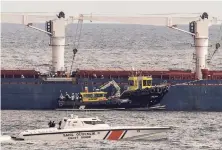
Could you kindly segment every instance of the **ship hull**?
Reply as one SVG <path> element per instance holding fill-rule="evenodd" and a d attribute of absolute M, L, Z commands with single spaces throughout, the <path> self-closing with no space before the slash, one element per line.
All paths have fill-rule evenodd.
<path fill-rule="evenodd" d="M 61 90 L 70 94 L 74 92 L 79 92 L 83 90 L 84 84 L 85 81 L 79 79 L 78 84 L 68 83 L 43 83 L 40 79 L 36 80 L 29 79 L 31 81 L 27 81 L 28 79 L 12 79 L 16 81 L 13 81 L 10 79 L 2 79 L 1 92 L 1 109 L 5 110 L 8 109 L 15 110 L 13 109 L 22 110 L 35 110 L 54 109 L 58 108 L 58 98 L 60 94 Z M 166 110 L 175 111 L 222 111 L 222 80 L 213 80 L 199 81 L 194 84 L 190 85 L 184 84 L 186 85 L 178 84 L 186 81 L 181 80 L 175 81 L 177 80 L 171 81 L 170 80 L 166 82 L 177 84 L 171 86 L 168 93 L 164 96 L 160 102 L 160 104 L 166 106 Z M 110 79 L 103 80 L 99 79 L 95 79 L 88 82 L 89 91 L 92 91 L 95 84 L 101 85 Z M 127 83 L 127 79 L 123 79 L 116 82 L 118 83 L 123 83 Z M 156 84 L 162 82 L 162 80 L 156 80 Z M 120 85 L 124 88 L 124 84 Z M 37 82 L 42 82 L 40 83 L 34 84 Z M 10 81 L 10 84 L 7 83 Z"/>
<path fill-rule="evenodd" d="M 171 87 L 170 90 L 160 103 L 162 105 L 166 105 L 166 110 L 175 111 L 222 111 L 222 85 L 177 85 L 179 86 Z"/>

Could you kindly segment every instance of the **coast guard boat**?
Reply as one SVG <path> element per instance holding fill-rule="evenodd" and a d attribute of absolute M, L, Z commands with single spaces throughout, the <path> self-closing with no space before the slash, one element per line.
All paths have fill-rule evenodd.
<path fill-rule="evenodd" d="M 23 132 L 22 132 L 17 136 L 10 136 L 15 140 L 85 140 L 89 139 L 106 140 L 120 140 L 124 139 L 127 140 L 150 139 L 152 140 L 159 139 L 159 137 L 163 138 L 163 136 L 167 131 L 171 130 L 171 127 L 156 127 L 134 126 L 126 126 L 112 127 L 102 121 L 97 117 L 91 118 L 80 118 L 72 114 L 68 117 L 65 117 L 59 122 L 58 126 L 51 124 L 49 124 L 49 128 L 32 130 L 27 130 Z"/>

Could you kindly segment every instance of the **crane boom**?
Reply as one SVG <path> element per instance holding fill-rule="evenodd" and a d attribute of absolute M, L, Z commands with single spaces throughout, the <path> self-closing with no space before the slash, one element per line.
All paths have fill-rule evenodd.
<path fill-rule="evenodd" d="M 94 21 L 115 23 L 134 24 L 148 25 L 163 26 L 171 26 L 174 24 L 178 24 L 176 25 L 183 24 L 187 24 L 192 21 L 196 20 L 200 17 L 198 16 L 182 16 L 162 15 L 145 15 L 129 16 L 111 15 L 113 16 L 107 15 L 83 15 L 81 14 L 77 16 L 70 16 L 66 17 L 66 20 L 67 24 L 74 23 L 74 21 L 82 19 L 85 20 Z M 56 19 L 55 15 L 52 15 L 40 13 L 1 13 L 1 23 L 11 23 L 20 24 L 37 23 L 45 23 L 46 21 Z"/>
<path fill-rule="evenodd" d="M 83 20 L 87 20 L 103 22 L 112 22 L 128 24 L 136 24 L 147 25 L 164 26 L 171 26 L 174 24 L 187 24 L 190 22 L 198 19 L 198 17 L 180 17 L 162 16 L 126 16 L 83 16 Z"/>
<path fill-rule="evenodd" d="M 19 24 L 23 24 L 25 25 L 29 23 L 44 23 L 49 20 L 55 19 L 55 15 L 49 16 L 51 15 L 35 14 L 31 14 L 15 13 L 1 13 L 1 23 L 8 23 Z"/>
<path fill-rule="evenodd" d="M 44 22 L 51 20 L 55 20 L 57 18 L 54 13 L 53 15 L 38 13 L 1 13 L 1 15 L 0 22 L 3 23 L 21 24 L 27 25 L 29 23 L 46 23 Z M 65 19 L 67 23 L 67 24 L 74 23 L 74 21 L 82 19 L 82 15 L 77 15 L 79 16 L 71 16 L 66 18 L 68 19 Z"/>
<path fill-rule="evenodd" d="M 119 97 L 120 97 L 120 91 L 121 89 L 118 85 L 113 79 L 112 81 L 110 81 L 104 85 L 103 84 L 100 88 L 100 90 L 103 90 L 112 85 L 114 86 L 117 91 L 114 95 L 114 96 Z"/>

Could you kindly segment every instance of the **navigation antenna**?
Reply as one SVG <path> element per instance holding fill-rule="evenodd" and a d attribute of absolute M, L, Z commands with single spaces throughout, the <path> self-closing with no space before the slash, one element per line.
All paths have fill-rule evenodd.
<path fill-rule="evenodd" d="M 82 13 L 79 17 L 77 25 L 75 38 L 74 42 L 73 55 L 72 61 L 70 69 L 70 73 L 72 73 L 72 69 L 74 61 L 76 54 L 78 51 L 79 43 L 81 35 L 82 27 L 83 20 L 83 16 Z"/>

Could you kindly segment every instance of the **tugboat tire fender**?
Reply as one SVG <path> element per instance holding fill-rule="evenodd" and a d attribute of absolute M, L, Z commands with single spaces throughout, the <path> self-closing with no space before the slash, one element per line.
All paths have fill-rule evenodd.
<path fill-rule="evenodd" d="M 153 87 L 150 91 L 150 93 L 154 93 L 155 91 L 155 89 Z"/>
<path fill-rule="evenodd" d="M 162 93 L 162 88 L 157 88 L 157 93 Z"/>

